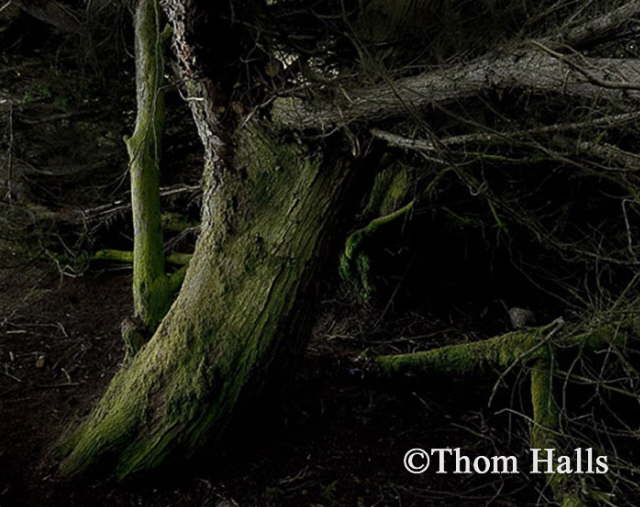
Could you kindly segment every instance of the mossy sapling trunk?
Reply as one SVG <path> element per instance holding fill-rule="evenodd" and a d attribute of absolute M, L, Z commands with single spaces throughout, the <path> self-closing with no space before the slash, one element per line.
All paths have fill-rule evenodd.
<path fill-rule="evenodd" d="M 268 127 L 254 125 L 237 132 L 232 167 L 222 169 L 209 158 L 205 170 L 205 187 L 202 231 L 179 295 L 153 337 L 128 366 L 116 375 L 103 398 L 87 419 L 60 447 L 65 457 L 60 469 L 64 475 L 73 475 L 105 460 L 119 479 L 158 466 L 170 455 L 190 456 L 205 442 L 222 436 L 239 399 L 256 395 L 274 367 L 302 349 L 309 312 L 305 311 L 310 303 L 308 285 L 321 257 L 320 247 L 332 226 L 349 171 L 339 164 L 328 164 L 299 144 L 287 144 L 269 133 Z"/>
<path fill-rule="evenodd" d="M 164 64 L 160 21 L 161 13 L 158 0 L 139 0 L 136 8 L 135 21 L 137 115 L 134 133 L 131 137 L 125 139 L 130 160 L 129 164 L 134 237 L 133 258 L 133 287 L 134 313 L 149 334 L 154 331 L 167 311 L 170 301 L 170 283 L 165 271 L 165 264 L 160 201 L 160 143 L 164 121 L 164 93 L 162 89 Z M 143 344 L 123 332 L 123 337 L 132 354 Z"/>
<path fill-rule="evenodd" d="M 560 435 L 560 415 L 554 394 L 554 379 L 553 370 L 555 361 L 553 352 L 550 346 L 546 346 L 537 354 L 538 358 L 531 367 L 531 399 L 533 415 L 530 442 L 533 449 L 553 449 L 557 450 L 561 448 Z M 579 507 L 587 505 L 580 497 L 569 475 L 553 473 L 547 473 L 547 483 L 551 490 L 555 499 L 563 507 Z"/>

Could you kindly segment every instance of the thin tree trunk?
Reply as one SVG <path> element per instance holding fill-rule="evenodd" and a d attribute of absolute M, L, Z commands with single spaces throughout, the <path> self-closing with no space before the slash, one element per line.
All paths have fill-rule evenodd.
<path fill-rule="evenodd" d="M 129 158 L 134 239 L 133 260 L 133 294 L 135 315 L 149 332 L 154 331 L 166 313 L 170 300 L 168 282 L 165 272 L 165 267 L 160 198 L 160 172 L 159 168 L 160 142 L 164 121 L 164 93 L 161 88 L 163 76 L 162 36 L 160 32 L 160 19 L 161 13 L 158 0 L 139 0 L 135 17 L 137 108 L 137 117 L 134 133 L 126 142 Z"/>

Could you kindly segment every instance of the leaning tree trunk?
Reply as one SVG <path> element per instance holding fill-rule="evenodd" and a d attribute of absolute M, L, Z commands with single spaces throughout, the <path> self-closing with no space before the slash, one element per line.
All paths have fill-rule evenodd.
<path fill-rule="evenodd" d="M 193 31 L 197 28 L 198 9 L 192 0 L 167 0 L 163 2 L 173 26 L 174 46 L 181 65 L 182 83 L 205 149 L 204 189 L 201 233 L 179 295 L 152 337 L 125 368 L 117 373 L 104 395 L 87 419 L 60 443 L 59 450 L 62 455 L 61 473 L 69 477 L 101 463 L 119 478 L 160 466 L 168 456 L 190 456 L 206 442 L 221 437 L 240 401 L 257 396 L 270 374 L 302 349 L 307 328 L 310 282 L 322 256 L 321 247 L 332 227 L 349 173 L 341 164 L 328 162 L 299 142 L 284 142 L 267 123 L 243 122 L 244 126 L 233 130 L 218 117 L 224 98 L 199 62 Z"/>
<path fill-rule="evenodd" d="M 188 456 L 211 437 L 221 436 L 239 399 L 244 396 L 256 394 L 270 370 L 301 345 L 300 337 L 307 321 L 307 286 L 318 263 L 320 242 L 332 221 L 347 173 L 339 164 L 323 165 L 321 160 L 298 145 L 282 145 L 263 128 L 252 126 L 239 133 L 233 169 L 213 175 L 214 164 L 208 162 L 203 229 L 180 294 L 154 336 L 135 357 L 129 366 L 116 375 L 103 398 L 88 418 L 63 444 L 65 456 L 61 469 L 64 475 L 76 474 L 108 456 L 113 460 L 109 465 L 119 478 L 160 465 L 166 457 L 175 453 Z"/>

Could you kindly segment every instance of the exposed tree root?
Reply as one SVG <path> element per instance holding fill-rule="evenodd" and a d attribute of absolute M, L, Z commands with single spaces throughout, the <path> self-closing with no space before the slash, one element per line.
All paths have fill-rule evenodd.
<path fill-rule="evenodd" d="M 373 220 L 366 226 L 356 231 L 349 236 L 346 242 L 344 251 L 340 259 L 339 271 L 342 278 L 358 287 L 361 294 L 366 300 L 376 291 L 370 275 L 371 263 L 367 250 L 380 230 L 391 224 L 395 223 L 413 209 L 414 205 L 414 201 L 411 202 L 399 209 L 387 215 L 379 217 Z"/>

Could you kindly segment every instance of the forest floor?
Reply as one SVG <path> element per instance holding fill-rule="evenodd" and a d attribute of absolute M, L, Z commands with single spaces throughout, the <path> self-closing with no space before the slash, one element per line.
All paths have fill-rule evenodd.
<path fill-rule="evenodd" d="M 412 447 L 461 447 L 468 455 L 500 454 L 500 440 L 508 435 L 503 419 L 491 421 L 495 409 L 487 410 L 486 403 L 491 390 L 491 384 L 472 387 L 454 382 L 447 386 L 378 386 L 362 380 L 357 371 L 349 371 L 344 360 L 372 347 L 389 351 L 421 346 L 454 330 L 451 326 L 413 314 L 397 318 L 390 327 L 375 326 L 375 309 L 358 310 L 345 301 L 323 301 L 313 337 L 296 380 L 282 394 L 279 408 L 249 418 L 246 424 L 237 425 L 227 450 L 204 456 L 189 469 L 170 470 L 166 477 L 125 484 L 85 480 L 57 481 L 48 451 L 62 431 L 90 409 L 122 361 L 123 350 L 119 334 L 120 320 L 131 311 L 130 274 L 89 272 L 79 278 L 63 278 L 43 264 L 20 269 L 0 271 L 0 490 L 0 506 L 221 506 L 442 505 L 525 505 L 538 499 L 535 492 L 540 482 L 527 486 L 526 474 L 495 476 L 410 474 L 403 468 L 403 454 Z M 526 440 L 507 442 L 510 454 L 524 452 Z"/>

